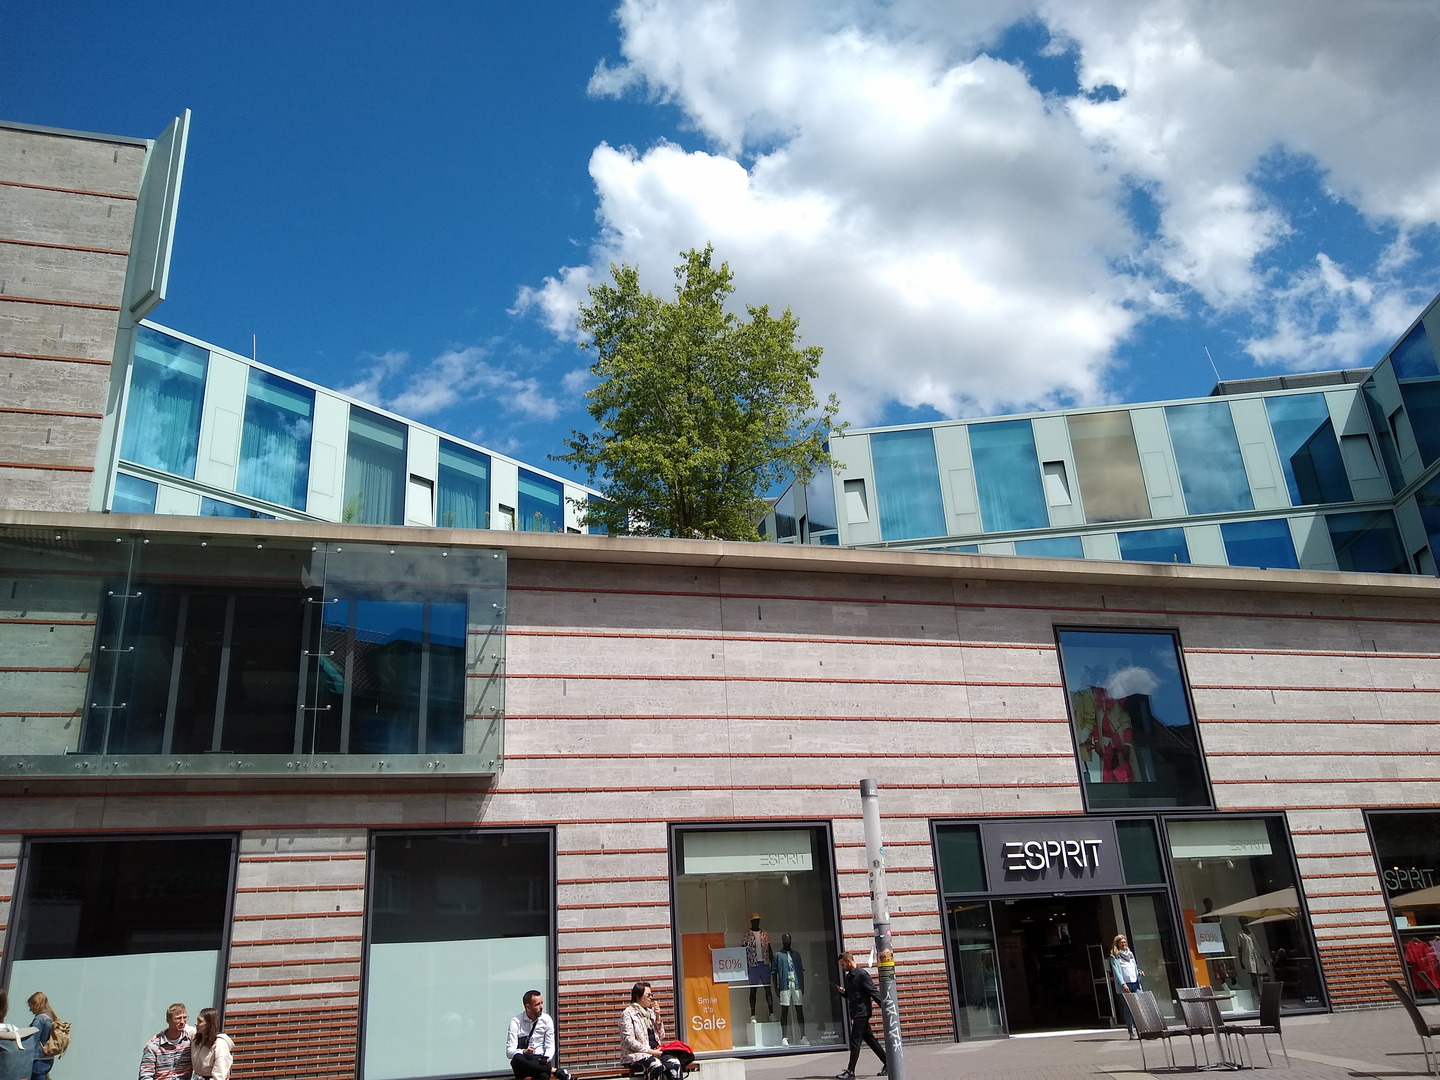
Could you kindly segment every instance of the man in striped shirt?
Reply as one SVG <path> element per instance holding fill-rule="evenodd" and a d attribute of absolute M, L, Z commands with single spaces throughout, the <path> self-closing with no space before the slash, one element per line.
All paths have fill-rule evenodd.
<path fill-rule="evenodd" d="M 191 1040 L 195 1029 L 186 1025 L 187 1013 L 184 1003 L 171 1004 L 166 1013 L 167 1028 L 148 1041 L 143 1050 L 138 1080 L 190 1080 L 192 1074 L 191 1063 Z"/>

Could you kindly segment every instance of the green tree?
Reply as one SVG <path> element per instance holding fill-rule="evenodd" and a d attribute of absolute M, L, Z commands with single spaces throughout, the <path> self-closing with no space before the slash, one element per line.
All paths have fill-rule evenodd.
<path fill-rule="evenodd" d="M 583 508 L 585 520 L 615 533 L 754 540 L 766 507 L 762 494 L 776 483 L 793 477 L 805 481 L 830 460 L 825 446 L 839 402 L 832 394 L 822 411 L 812 389 L 822 351 L 818 346 L 799 347 L 798 323 L 788 308 L 777 320 L 766 306 L 748 307 L 746 320 L 724 309 L 734 288 L 728 264 L 713 265 L 711 245 L 702 252 L 691 249 L 677 268 L 674 301 L 641 291 L 635 267 L 611 265 L 613 281 L 589 288 L 590 303 L 580 308 L 578 325 L 596 358 L 591 368 L 599 383 L 587 393 L 587 410 L 598 428 L 588 435 L 575 430 L 566 442 L 571 452 L 555 458 L 583 468 L 606 500 Z"/>

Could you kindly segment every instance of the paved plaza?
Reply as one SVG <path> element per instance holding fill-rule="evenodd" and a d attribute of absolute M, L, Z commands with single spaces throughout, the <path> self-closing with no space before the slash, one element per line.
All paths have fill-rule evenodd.
<path fill-rule="evenodd" d="M 1119 1080 L 1144 1080 L 1139 1043 L 1128 1039 L 1124 1031 L 1095 1031 L 954 1043 L 907 1044 L 905 1055 L 907 1080 L 1079 1080 L 1115 1078 Z M 1249 1039 L 1261 1073 L 1273 1073 L 1276 1080 L 1344 1080 L 1355 1077 L 1393 1078 L 1425 1075 L 1421 1044 L 1405 1012 L 1398 1007 L 1284 1018 L 1282 1028 L 1291 1063 L 1287 1068 L 1277 1038 L 1268 1037 L 1275 1064 L 1270 1067 L 1257 1037 Z M 752 1059 L 746 1062 L 747 1080 L 826 1080 L 842 1070 L 847 1060 L 842 1051 L 777 1059 Z M 1144 1047 L 1152 1075 L 1195 1074 L 1187 1039 L 1172 1040 L 1178 1068 L 1170 1070 L 1162 1044 L 1150 1042 Z M 863 1048 L 857 1076 L 864 1080 L 876 1075 L 878 1063 L 871 1051 Z M 1215 1053 L 1213 1040 L 1208 1040 L 1212 1059 Z"/>

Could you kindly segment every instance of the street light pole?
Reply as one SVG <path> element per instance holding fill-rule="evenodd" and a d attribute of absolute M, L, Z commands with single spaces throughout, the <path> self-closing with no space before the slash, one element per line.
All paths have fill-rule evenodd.
<path fill-rule="evenodd" d="M 882 1008 L 883 1029 L 890 1080 L 906 1080 L 901 1031 L 897 999 L 888 900 L 885 882 L 885 861 L 878 801 L 878 786 L 875 780 L 861 779 L 860 786 L 865 841 L 872 906 L 872 915 Z"/>

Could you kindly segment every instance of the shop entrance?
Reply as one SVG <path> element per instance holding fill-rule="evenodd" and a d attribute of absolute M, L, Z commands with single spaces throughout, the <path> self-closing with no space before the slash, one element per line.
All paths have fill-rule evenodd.
<path fill-rule="evenodd" d="M 1055 898 L 1026 898 L 993 902 L 1001 981 L 1010 1033 L 1109 1026 L 1111 1011 L 1104 963 L 1114 936 L 1124 930 L 1117 922 L 1118 896 L 1071 896 Z"/>

